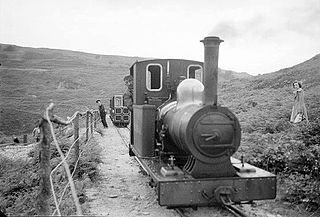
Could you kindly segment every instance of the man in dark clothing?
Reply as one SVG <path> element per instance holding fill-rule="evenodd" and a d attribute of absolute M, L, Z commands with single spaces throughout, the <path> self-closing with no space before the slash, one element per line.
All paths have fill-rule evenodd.
<path fill-rule="evenodd" d="M 124 94 L 123 95 L 124 106 L 127 106 L 132 113 L 133 95 L 133 79 L 131 75 L 127 75 L 129 76 L 124 77 L 124 79 L 123 79 L 127 88 Z"/>
<path fill-rule="evenodd" d="M 101 119 L 102 125 L 103 123 L 104 128 L 107 128 L 108 126 L 106 120 L 106 114 L 104 106 L 102 105 L 100 100 L 96 100 L 96 104 L 97 102 L 99 106 L 99 111 Z"/>

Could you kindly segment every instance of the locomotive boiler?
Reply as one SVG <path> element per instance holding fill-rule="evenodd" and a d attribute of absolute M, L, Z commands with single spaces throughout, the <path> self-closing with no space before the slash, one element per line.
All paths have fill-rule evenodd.
<path fill-rule="evenodd" d="M 228 108 L 217 105 L 217 91 L 219 44 L 224 41 L 217 37 L 207 37 L 202 41 L 204 45 L 204 63 L 190 60 L 172 59 L 163 59 L 147 60 L 134 63 L 129 72 L 133 77 L 133 110 L 131 117 L 130 155 L 135 155 L 142 168 L 151 176 L 151 184 L 157 188 L 159 204 L 172 207 L 181 206 L 205 206 L 214 203 L 222 202 L 222 196 L 233 202 L 259 200 L 276 198 L 276 176 L 268 172 L 231 157 L 239 148 L 241 137 L 241 128 L 237 118 Z"/>

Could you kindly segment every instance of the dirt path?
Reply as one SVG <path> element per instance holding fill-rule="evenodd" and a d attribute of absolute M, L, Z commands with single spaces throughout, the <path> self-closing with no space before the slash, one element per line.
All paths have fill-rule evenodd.
<path fill-rule="evenodd" d="M 169 210 L 158 205 L 156 199 L 156 195 L 154 189 L 150 188 L 148 184 L 148 177 L 142 174 L 136 161 L 128 155 L 128 151 L 123 141 L 119 135 L 117 130 L 108 119 L 109 128 L 103 130 L 103 136 L 98 139 L 99 144 L 102 146 L 102 159 L 103 163 L 100 166 L 100 171 L 101 179 L 91 188 L 87 191 L 90 207 L 89 214 L 95 215 L 112 216 L 127 216 L 137 216 L 142 215 L 159 217 L 163 216 L 168 217 L 177 215 L 174 210 Z"/>
<path fill-rule="evenodd" d="M 108 118 L 107 120 L 109 127 L 108 129 L 103 129 L 102 132 L 103 136 L 98 138 L 98 142 L 102 147 L 102 162 L 99 167 L 101 179 L 91 188 L 87 190 L 86 194 L 88 197 L 90 210 L 84 212 L 91 215 L 96 215 L 122 217 L 138 216 L 167 217 L 177 217 L 180 215 L 174 210 L 159 206 L 156 198 L 156 194 L 155 190 L 149 186 L 149 177 L 143 174 L 140 170 L 139 165 L 133 157 L 129 157 L 127 148 L 120 136 L 117 130 L 112 124 Z M 190 209 L 186 209 L 186 214 L 189 216 L 205 217 L 232 216 L 227 211 L 212 207 L 213 208 L 200 208 L 196 211 Z M 122 135 L 124 135 L 125 129 L 120 129 Z M 127 133 L 126 140 L 129 140 L 129 134 Z"/>
<path fill-rule="evenodd" d="M 25 145 L 21 145 L 17 144 L 17 145 L 1 147 L 0 150 L 0 155 L 2 155 L 10 159 L 26 159 L 28 158 L 28 154 L 32 148 L 37 144 L 35 143 L 31 143 L 33 144 Z"/>

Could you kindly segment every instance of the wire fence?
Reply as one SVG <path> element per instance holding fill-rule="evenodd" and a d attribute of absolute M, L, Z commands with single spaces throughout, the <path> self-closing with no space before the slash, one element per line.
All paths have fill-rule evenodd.
<path fill-rule="evenodd" d="M 52 102 L 46 110 L 45 115 L 40 124 L 41 139 L 39 149 L 39 162 L 40 168 L 39 172 L 40 178 L 40 189 L 37 202 L 37 207 L 38 215 L 56 215 L 61 216 L 60 207 L 68 188 L 70 188 L 77 215 L 83 215 L 77 194 L 74 182 L 74 177 L 78 168 L 79 162 L 81 156 L 87 148 L 90 140 L 93 136 L 93 132 L 96 127 L 96 124 L 99 119 L 98 111 L 89 110 L 85 112 L 75 112 L 73 116 L 65 120 L 53 114 L 53 104 Z M 60 195 L 57 195 L 54 185 L 54 175 L 62 165 L 67 176 L 68 181 Z M 69 129 L 71 125 L 73 128 L 72 134 L 74 138 L 73 142 L 69 148 L 64 154 L 59 145 L 58 141 L 71 135 L 64 132 Z M 50 144 L 52 140 L 60 156 L 61 160 L 52 170 L 50 163 Z M 53 213 L 50 213 L 50 204 L 49 200 L 52 195 L 55 207 Z M 80 124 L 85 120 L 85 131 L 80 138 Z M 84 136 L 84 144 L 82 145 L 82 149 L 80 152 L 80 141 Z M 58 124 L 58 128 L 54 129 L 53 123 Z"/>

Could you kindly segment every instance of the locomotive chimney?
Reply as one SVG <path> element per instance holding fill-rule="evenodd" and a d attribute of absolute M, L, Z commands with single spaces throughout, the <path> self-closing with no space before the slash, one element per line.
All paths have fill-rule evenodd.
<path fill-rule="evenodd" d="M 218 65 L 219 47 L 220 43 L 224 41 L 219 38 L 220 37 L 209 36 L 200 41 L 204 43 L 204 71 L 203 75 L 204 79 L 204 97 L 203 101 L 205 105 L 212 105 L 217 106 L 217 98 L 218 76 Z"/>

